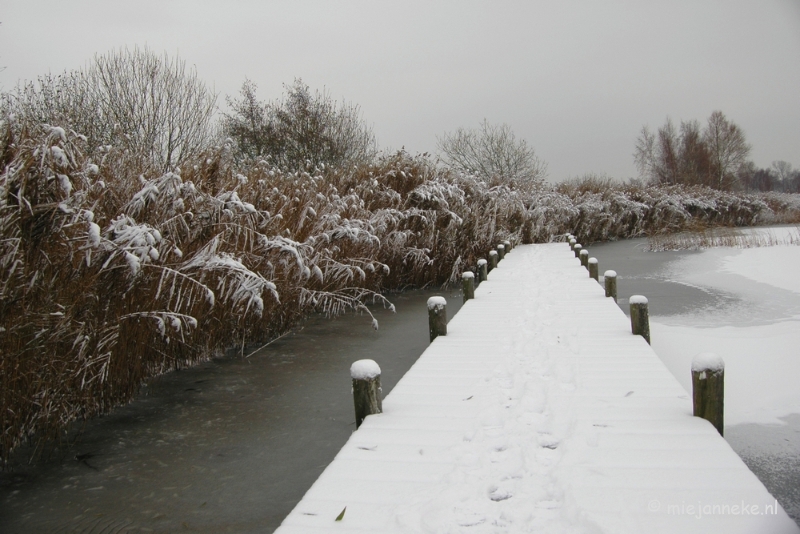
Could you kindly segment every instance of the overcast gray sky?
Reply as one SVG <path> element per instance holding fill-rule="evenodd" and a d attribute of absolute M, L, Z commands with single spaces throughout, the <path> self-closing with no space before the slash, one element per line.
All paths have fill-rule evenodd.
<path fill-rule="evenodd" d="M 538 1 L 354 1 L 70 0 L 3 0 L 0 12 L 0 89 L 9 90 L 22 80 L 84 66 L 97 53 L 135 44 L 182 57 L 223 97 L 236 94 L 246 76 L 256 83 L 261 100 L 279 98 L 285 84 L 300 76 L 312 88 L 327 88 L 333 97 L 359 104 L 383 147 L 435 152 L 436 136 L 459 127 L 476 127 L 482 119 L 510 125 L 549 165 L 550 180 L 556 181 L 594 171 L 623 179 L 637 175 L 631 156 L 641 125 L 660 126 L 668 116 L 674 120 L 705 119 L 717 108 L 742 127 L 753 147 L 752 158 L 760 168 L 782 159 L 800 167 L 800 0 Z"/>

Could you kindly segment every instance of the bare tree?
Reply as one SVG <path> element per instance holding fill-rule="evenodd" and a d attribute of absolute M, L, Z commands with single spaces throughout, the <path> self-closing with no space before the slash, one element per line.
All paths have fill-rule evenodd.
<path fill-rule="evenodd" d="M 351 165 L 370 161 L 377 153 L 377 144 L 371 128 L 366 125 L 362 118 L 359 106 L 345 102 L 339 103 L 333 100 L 327 92 L 313 92 L 298 78 L 291 86 L 285 86 L 286 92 L 281 100 L 265 104 L 258 101 L 255 94 L 256 86 L 247 79 L 243 85 L 238 99 L 227 99 L 231 110 L 222 119 L 222 134 L 235 140 L 241 155 L 249 158 L 270 156 L 278 163 L 289 166 L 326 164 L 334 166 Z"/>
<path fill-rule="evenodd" d="M 740 166 L 746 163 L 751 147 L 746 141 L 744 134 L 739 126 L 729 121 L 721 111 L 714 111 L 709 118 L 704 134 L 704 140 L 708 148 L 711 158 L 713 182 L 712 187 L 723 190 L 731 189 L 736 183 L 736 173 Z"/>
<path fill-rule="evenodd" d="M 707 126 L 701 131 L 698 121 L 681 122 L 679 133 L 669 118 L 656 134 L 652 133 L 647 126 L 643 127 L 637 140 L 634 155 L 634 159 L 641 176 L 652 183 L 704 185 L 719 189 L 732 189 L 746 174 L 745 166 L 750 148 L 745 141 L 743 132 L 738 126 L 728 121 L 721 112 L 715 111 L 708 120 Z"/>
<path fill-rule="evenodd" d="M 188 157 L 197 153 L 209 138 L 209 123 L 215 107 L 216 97 L 198 77 L 195 68 L 187 69 L 184 60 L 170 58 L 165 54 L 159 57 L 147 49 L 134 48 L 97 56 L 86 77 L 107 123 L 113 126 L 114 131 L 123 135 L 113 135 L 135 153 L 151 155 L 159 167 L 166 170 L 179 164 Z"/>
<path fill-rule="evenodd" d="M 197 76 L 195 69 L 187 69 L 183 60 L 157 55 L 147 49 L 133 48 L 96 56 L 87 69 L 68 72 L 58 76 L 42 76 L 36 81 L 19 84 L 14 92 L 3 94 L 2 104 L 3 112 L 19 129 L 32 128 L 44 123 L 68 128 L 86 136 L 90 149 L 103 145 L 117 146 L 163 170 L 174 167 L 200 151 L 209 138 L 211 118 L 215 108 L 216 97 Z"/>
<path fill-rule="evenodd" d="M 546 176 L 547 164 L 536 156 L 534 149 L 524 140 L 518 140 L 508 124 L 492 125 L 485 119 L 478 129 L 459 129 L 452 133 L 446 133 L 436 141 L 445 163 L 464 172 L 471 172 L 490 182 L 504 182 L 519 186 L 529 186 L 542 182 Z"/>

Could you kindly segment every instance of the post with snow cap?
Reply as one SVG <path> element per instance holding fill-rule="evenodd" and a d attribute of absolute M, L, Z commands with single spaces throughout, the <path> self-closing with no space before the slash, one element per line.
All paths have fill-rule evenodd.
<path fill-rule="evenodd" d="M 650 334 L 649 321 L 648 302 L 647 298 L 641 295 L 632 295 L 629 300 L 632 333 L 635 335 L 641 335 L 649 344 L 651 343 Z"/>
<path fill-rule="evenodd" d="M 496 249 L 498 256 L 498 261 L 504 259 L 505 255 L 505 246 L 502 244 L 498 244 L 496 248 Z"/>
<path fill-rule="evenodd" d="M 429 298 L 427 302 L 429 321 L 429 325 L 430 341 L 432 342 L 439 336 L 445 336 L 447 332 L 446 301 L 444 297 L 438 296 L 434 296 Z"/>
<path fill-rule="evenodd" d="M 578 243 L 577 243 L 573 246 L 573 250 L 576 258 L 579 258 L 581 249 L 582 249 L 582 245 Z"/>
<path fill-rule="evenodd" d="M 487 280 L 488 274 L 487 264 L 487 260 L 482 258 L 477 261 L 478 273 L 478 283 L 481 283 Z"/>
<path fill-rule="evenodd" d="M 587 249 L 582 249 L 580 252 L 579 256 L 581 265 L 588 269 L 588 263 L 589 253 Z"/>
<path fill-rule="evenodd" d="M 614 301 L 617 302 L 617 275 L 616 271 L 612 270 L 607 270 L 604 274 L 605 297 L 613 297 Z"/>
<path fill-rule="evenodd" d="M 504 239 L 503 244 L 505 248 L 505 252 L 508 253 L 512 250 L 512 245 L 510 241 L 509 240 L 505 240 Z"/>
<path fill-rule="evenodd" d="M 370 359 L 365 359 L 354 362 L 351 366 L 350 370 L 352 381 L 352 387 L 356 420 L 356 428 L 360 427 L 365 418 L 369 415 L 382 413 L 381 389 L 380 378 L 381 372 L 380 368 L 376 362 Z"/>
<path fill-rule="evenodd" d="M 489 252 L 489 259 L 488 272 L 490 272 L 495 268 L 497 267 L 498 261 L 498 252 L 494 250 L 493 250 Z"/>
<path fill-rule="evenodd" d="M 724 393 L 724 361 L 718 355 L 711 353 L 701 353 L 694 357 L 692 364 L 693 408 L 693 415 L 703 418 L 711 422 L 721 435 L 723 435 Z"/>
<path fill-rule="evenodd" d="M 573 237 L 570 237 L 569 241 L 570 249 L 573 250 L 574 250 L 575 245 L 577 244 L 577 240 Z"/>
<path fill-rule="evenodd" d="M 475 288 L 474 279 L 475 277 L 473 272 L 467 271 L 462 274 L 463 301 L 465 303 L 470 299 L 474 299 L 474 286 Z"/>
<path fill-rule="evenodd" d="M 599 282 L 599 266 L 597 258 L 592 257 L 588 259 L 588 264 L 589 276 L 595 280 Z"/>

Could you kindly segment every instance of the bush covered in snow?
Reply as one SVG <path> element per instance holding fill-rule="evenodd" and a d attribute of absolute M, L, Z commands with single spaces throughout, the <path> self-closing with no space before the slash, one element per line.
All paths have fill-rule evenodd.
<path fill-rule="evenodd" d="M 606 186 L 587 180 L 524 192 L 438 167 L 429 157 L 397 152 L 356 168 L 310 168 L 288 171 L 261 160 L 239 167 L 229 144 L 211 147 L 168 173 L 138 167 L 125 151 L 111 146 L 88 147 L 85 137 L 61 127 L 13 128 L 6 122 L 0 125 L 0 270 L 0 355 L 2 439 L 0 456 L 3 460 L 23 439 L 55 437 L 76 419 L 90 417 L 129 401 L 147 378 L 206 359 L 225 348 L 275 337 L 313 311 L 335 314 L 357 309 L 369 315 L 368 302 L 391 306 L 380 291 L 455 282 L 496 244 L 506 238 L 515 243 L 546 242 L 570 230 L 584 242 L 627 237 L 704 225 L 750 225 L 798 216 L 798 203 L 789 197 L 736 195 L 701 188 Z"/>

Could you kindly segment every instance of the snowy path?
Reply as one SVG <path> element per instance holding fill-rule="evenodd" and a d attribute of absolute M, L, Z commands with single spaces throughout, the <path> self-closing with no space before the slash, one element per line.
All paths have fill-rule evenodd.
<path fill-rule="evenodd" d="M 383 402 L 383 414 L 368 417 L 277 531 L 281 534 L 336 532 L 389 532 L 695 533 L 799 533 L 796 525 L 708 422 L 691 416 L 691 399 L 641 337 L 631 335 L 629 320 L 590 278 L 565 244 L 521 246 L 513 250 L 448 325 L 448 336 L 436 339 Z M 343 520 L 334 521 L 346 505 Z"/>

